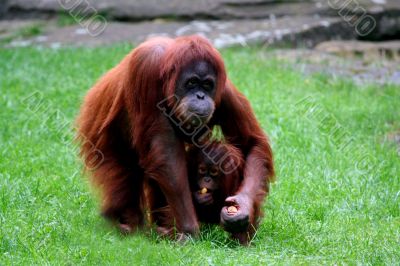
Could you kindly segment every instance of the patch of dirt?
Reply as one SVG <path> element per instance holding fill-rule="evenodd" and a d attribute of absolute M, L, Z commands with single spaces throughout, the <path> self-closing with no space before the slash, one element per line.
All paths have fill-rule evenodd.
<path fill-rule="evenodd" d="M 389 58 L 379 53 L 368 53 L 364 56 L 360 56 L 356 53 L 348 53 L 345 55 L 341 53 L 330 53 L 318 50 L 295 49 L 297 50 L 275 50 L 271 55 L 287 63 L 293 68 L 298 69 L 305 74 L 323 73 L 333 77 L 343 77 L 351 79 L 357 84 L 363 85 L 370 84 L 391 84 L 400 85 L 400 58 Z"/>
<path fill-rule="evenodd" d="M 400 131 L 396 131 L 398 132 L 394 132 L 387 134 L 387 140 L 391 142 L 392 142 L 397 145 L 397 150 L 399 157 L 400 155 Z"/>
<path fill-rule="evenodd" d="M 400 41 L 387 41 L 379 42 L 357 41 L 326 41 L 318 44 L 315 48 L 318 51 L 330 53 L 345 57 L 362 57 L 364 60 L 369 61 L 385 58 L 394 60 L 395 61 L 400 61 Z"/>

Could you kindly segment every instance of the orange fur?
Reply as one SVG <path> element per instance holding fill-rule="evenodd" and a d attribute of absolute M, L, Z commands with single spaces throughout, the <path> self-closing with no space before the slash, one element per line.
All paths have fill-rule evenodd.
<path fill-rule="evenodd" d="M 169 205 L 178 231 L 192 234 L 198 232 L 198 222 L 191 198 L 187 175 L 184 141 L 177 135 L 170 121 L 157 107 L 157 103 L 169 97 L 169 106 L 175 105 L 173 95 L 177 77 L 182 69 L 189 63 L 198 60 L 206 60 L 216 69 L 218 79 L 216 96 L 214 100 L 216 108 L 214 115 L 208 126 L 220 125 L 227 140 L 239 149 L 246 159 L 244 170 L 244 177 L 237 193 L 245 193 L 254 205 L 253 216 L 264 197 L 274 173 L 272 161 L 272 153 L 266 137 L 258 123 L 246 98 L 236 90 L 226 76 L 223 60 L 215 48 L 205 39 L 197 36 L 173 38 L 155 38 L 141 44 L 124 58 L 121 62 L 107 73 L 90 89 L 82 105 L 78 120 L 78 137 L 81 142 L 81 155 L 90 167 L 90 156 L 94 148 L 102 153 L 104 160 L 92 169 L 93 183 L 102 190 L 102 213 L 108 218 L 133 228 L 142 226 L 144 222 L 144 210 L 148 207 L 152 211 Z M 152 221 L 157 224 L 158 220 L 157 215 L 152 215 Z M 144 194 L 146 183 L 148 188 L 147 198 Z"/>

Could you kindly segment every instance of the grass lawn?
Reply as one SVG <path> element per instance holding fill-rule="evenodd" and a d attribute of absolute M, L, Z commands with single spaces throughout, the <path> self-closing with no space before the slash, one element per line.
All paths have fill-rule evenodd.
<path fill-rule="evenodd" d="M 223 50 L 223 54 L 231 79 L 249 98 L 260 122 L 271 139 L 276 160 L 277 180 L 264 207 L 265 216 L 251 247 L 244 248 L 229 240 L 223 231 L 217 227 L 203 227 L 201 236 L 183 246 L 167 240 L 160 239 L 154 234 L 142 233 L 126 237 L 121 235 L 98 215 L 98 201 L 82 172 L 82 166 L 73 143 L 73 121 L 78 111 L 82 97 L 99 76 L 117 63 L 131 48 L 125 45 L 93 49 L 64 49 L 58 50 L 25 48 L 0 51 L 0 265 L 86 264 L 95 265 L 159 265 L 172 264 L 195 265 L 328 264 L 397 264 L 400 260 L 400 158 L 394 145 L 385 141 L 386 134 L 400 129 L 400 86 L 356 86 L 350 82 L 319 75 L 305 77 L 282 63 L 266 57 L 266 51 L 249 48 Z"/>

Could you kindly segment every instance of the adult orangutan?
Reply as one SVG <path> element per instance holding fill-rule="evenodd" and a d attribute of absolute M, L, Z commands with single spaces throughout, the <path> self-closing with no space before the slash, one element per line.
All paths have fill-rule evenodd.
<path fill-rule="evenodd" d="M 184 234 L 197 234 L 199 226 L 191 196 L 188 180 L 185 156 L 185 143 L 191 143 L 204 148 L 209 142 L 205 140 L 214 126 L 219 125 L 226 140 L 241 151 L 245 159 L 242 182 L 236 194 L 225 200 L 227 206 L 234 205 L 239 209 L 235 215 L 228 215 L 226 207 L 221 210 L 222 224 L 227 227 L 240 227 L 249 223 L 254 224 L 259 215 L 257 206 L 263 201 L 274 173 L 271 149 L 266 136 L 257 121 L 248 101 L 227 78 L 223 61 L 217 50 L 204 38 L 197 36 L 173 38 L 155 38 L 141 44 L 124 58 L 121 62 L 102 77 L 88 93 L 83 103 L 78 120 L 78 136 L 81 140 L 81 152 L 88 167 L 93 168 L 93 181 L 102 190 L 102 214 L 118 224 L 122 229 L 130 231 L 143 225 L 145 208 L 150 210 L 152 223 L 159 224 L 156 210 L 169 204 L 177 231 Z M 101 151 L 103 160 L 94 167 L 91 156 L 94 149 Z"/>

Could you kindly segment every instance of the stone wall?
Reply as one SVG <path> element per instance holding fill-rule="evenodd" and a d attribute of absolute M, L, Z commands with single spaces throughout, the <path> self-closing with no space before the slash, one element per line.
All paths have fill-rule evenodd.
<path fill-rule="evenodd" d="M 146 19 L 152 19 L 160 17 L 166 17 L 174 19 L 179 18 L 212 18 L 217 19 L 240 18 L 265 18 L 272 15 L 276 16 L 293 15 L 306 15 L 317 14 L 324 15 L 328 14 L 333 15 L 337 15 L 337 10 L 332 9 L 328 4 L 328 1 L 308 1 L 292 0 L 288 1 L 266 0 L 163 0 L 115 0 L 111 1 L 107 0 L 0 0 L 3 2 L 2 7 L 3 11 L 7 10 L 6 16 L 19 16 L 35 14 L 57 14 L 61 12 L 65 12 L 65 7 L 79 6 L 77 8 L 91 12 L 98 12 L 107 16 L 111 19 L 136 21 Z M 395 7 L 399 8 L 400 1 L 396 0 L 354 0 L 367 9 L 376 9 L 377 3 L 386 3 L 382 6 L 389 8 Z M 351 5 L 348 11 L 352 12 Z M 356 8 L 354 12 L 360 12 Z"/>

